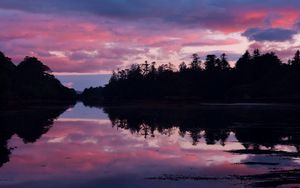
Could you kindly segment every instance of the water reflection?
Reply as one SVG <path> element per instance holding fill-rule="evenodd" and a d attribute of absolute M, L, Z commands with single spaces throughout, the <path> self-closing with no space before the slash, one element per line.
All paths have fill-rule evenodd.
<path fill-rule="evenodd" d="M 161 108 L 147 108 L 133 107 L 124 109 L 116 108 L 103 108 L 108 115 L 113 125 L 119 128 L 130 130 L 131 133 L 136 133 L 145 137 L 155 137 L 154 133 L 156 130 L 161 134 L 170 134 L 172 129 L 175 127 L 179 129 L 179 133 L 183 138 L 187 133 L 192 139 L 192 144 L 196 145 L 202 137 L 206 140 L 206 144 L 211 145 L 218 143 L 224 145 L 231 132 L 234 132 L 239 142 L 247 149 L 258 150 L 264 148 L 268 148 L 271 150 L 276 150 L 275 146 L 281 144 L 294 146 L 299 152 L 300 136 L 299 138 L 300 124 L 300 109 L 296 106 L 284 106 L 280 105 L 260 106 L 247 106 L 243 105 L 237 106 L 201 106 L 196 108 L 192 106 L 182 108 L 178 107 Z"/>
<path fill-rule="evenodd" d="M 299 167 L 298 155 L 299 147 L 299 130 L 300 112 L 297 106 L 258 106 L 236 105 L 232 106 L 214 105 L 195 106 L 143 107 L 133 106 L 129 107 L 91 108 L 78 103 L 75 107 L 64 112 L 58 119 L 53 120 L 67 108 L 53 109 L 34 108 L 28 111 L 26 117 L 15 114 L 21 112 L 10 112 L 6 115 L 1 115 L 1 122 L 5 119 L 6 127 L 16 127 L 11 131 L 7 128 L 2 131 L 6 137 L 1 138 L 2 145 L 10 155 L 10 161 L 0 168 L 0 187 L 64 187 L 68 186 L 77 187 L 114 187 L 118 186 L 127 187 L 163 187 L 167 186 L 188 187 L 239 187 L 243 185 L 252 185 L 262 180 L 252 175 L 263 174 L 268 174 L 273 171 L 289 171 Z M 21 130 L 31 125 L 35 131 Z M 1 150 L 1 156 L 9 156 Z"/>
<path fill-rule="evenodd" d="M 7 143 L 10 138 L 14 135 L 16 135 L 23 140 L 24 143 L 33 143 L 37 141 L 42 135 L 48 132 L 52 125 L 54 120 L 67 109 L 70 107 L 68 106 L 58 105 L 60 106 L 55 106 L 45 107 L 35 106 L 25 107 L 17 109 L 4 111 L 0 113 L 0 120 L 1 124 L 0 129 L 0 166 L 9 161 L 9 156 L 14 148 L 8 147 Z"/>

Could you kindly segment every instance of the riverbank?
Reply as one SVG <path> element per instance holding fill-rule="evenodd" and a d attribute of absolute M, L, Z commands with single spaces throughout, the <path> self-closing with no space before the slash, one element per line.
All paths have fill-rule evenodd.
<path fill-rule="evenodd" d="M 154 107 L 165 106 L 189 106 L 194 105 L 192 106 L 199 105 L 219 105 L 217 106 L 226 105 L 236 106 L 239 105 L 274 105 L 279 104 L 296 105 L 300 105 L 300 98 L 267 98 L 245 99 L 237 99 L 215 100 L 205 100 L 198 98 L 188 98 L 168 97 L 170 98 L 158 99 L 115 99 L 117 98 L 112 99 L 86 100 L 82 97 L 79 101 L 83 102 L 87 106 L 144 106 Z"/>

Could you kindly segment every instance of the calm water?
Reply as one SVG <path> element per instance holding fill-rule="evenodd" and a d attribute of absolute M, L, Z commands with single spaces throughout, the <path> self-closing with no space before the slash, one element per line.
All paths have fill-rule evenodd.
<path fill-rule="evenodd" d="M 300 185 L 300 171 L 300 156 L 298 152 L 300 148 L 300 111 L 297 106 L 287 105 L 238 104 L 232 105 L 218 105 L 159 107 L 137 107 L 107 108 L 85 107 L 82 103 L 78 103 L 73 107 L 30 107 L 24 110 L 1 112 L 0 119 L 1 124 L 0 141 L 0 187 L 94 187 L 212 187 L 253 187 L 257 186 L 290 187 L 296 187 Z"/>

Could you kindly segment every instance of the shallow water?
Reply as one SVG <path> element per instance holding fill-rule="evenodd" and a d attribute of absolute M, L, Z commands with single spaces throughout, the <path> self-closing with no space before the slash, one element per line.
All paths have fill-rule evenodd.
<path fill-rule="evenodd" d="M 53 108 L 35 107 L 22 111 L 9 111 L 1 113 L 1 150 L 0 187 L 121 187 L 164 187 L 168 186 L 177 187 L 251 187 L 255 186 L 294 187 L 300 184 L 297 177 L 300 166 L 300 156 L 298 152 L 300 148 L 300 108 L 292 105 L 249 105 L 245 104 L 233 105 L 213 105 L 153 108 L 143 107 L 102 108 L 86 107 L 81 103 L 77 103 L 74 107 L 66 108 L 57 107 Z M 275 183 L 282 179 L 282 172 L 290 172 L 283 182 Z M 279 176 L 265 177 L 274 172 Z"/>

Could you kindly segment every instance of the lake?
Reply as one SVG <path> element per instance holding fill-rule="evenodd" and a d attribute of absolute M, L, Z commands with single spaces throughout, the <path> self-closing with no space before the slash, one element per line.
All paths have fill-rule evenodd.
<path fill-rule="evenodd" d="M 191 105 L 193 104 L 139 106 L 137 105 L 102 107 L 85 106 L 80 102 L 73 106 L 29 106 L 24 109 L 2 111 L 0 115 L 1 128 L 0 149 L 0 187 L 39 187 L 43 188 L 58 187 L 153 187 L 280 187 L 295 187 L 300 186 L 300 114 L 300 106 L 279 104 L 213 104 Z"/>

